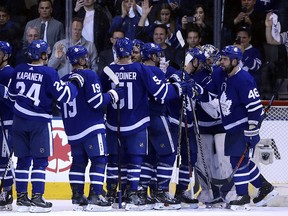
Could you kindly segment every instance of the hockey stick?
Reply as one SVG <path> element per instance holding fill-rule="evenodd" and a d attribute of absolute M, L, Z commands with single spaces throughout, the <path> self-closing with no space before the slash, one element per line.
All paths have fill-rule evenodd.
<path fill-rule="evenodd" d="M 120 131 L 120 101 L 118 101 L 117 104 L 117 138 L 118 144 L 117 148 L 118 158 L 118 193 L 119 205 L 119 209 L 123 208 L 122 207 L 122 193 L 121 174 L 121 150 Z M 103 68 L 103 70 L 105 74 L 109 77 L 116 86 L 117 87 L 119 87 L 119 79 L 117 75 L 107 66 Z"/>
<path fill-rule="evenodd" d="M 13 148 L 11 152 L 10 152 L 8 144 L 8 140 L 4 127 L 4 123 L 0 114 L 0 120 L 2 133 L 3 135 L 3 139 L 5 139 L 6 143 L 4 143 L 8 157 L 8 161 L 4 171 L 3 174 L 2 178 L 1 179 L 0 192 L 1 194 L 1 192 L 4 187 L 3 185 L 9 169 L 10 168 L 13 175 L 13 170 L 12 172 L 13 166 L 12 162 L 13 152 Z M 15 178 L 15 175 L 14 176 Z"/>
<path fill-rule="evenodd" d="M 229 177 L 225 179 L 221 179 L 211 178 L 211 182 L 216 185 L 223 185 L 221 188 L 222 191 L 227 191 L 228 186 L 229 187 L 228 184 L 231 185 L 230 183 L 232 180 L 235 174 L 236 173 L 245 157 L 246 152 L 249 150 L 250 145 L 248 144 L 245 149 L 240 158 L 236 166 L 233 170 Z M 259 123 L 258 124 L 260 129 L 262 123 L 267 116 L 267 114 L 269 111 L 277 95 L 280 88 L 284 81 L 284 79 L 283 78 L 279 85 L 276 89 L 270 100 L 268 105 L 264 108 L 264 113 Z M 225 186 L 226 184 L 227 186 Z"/>

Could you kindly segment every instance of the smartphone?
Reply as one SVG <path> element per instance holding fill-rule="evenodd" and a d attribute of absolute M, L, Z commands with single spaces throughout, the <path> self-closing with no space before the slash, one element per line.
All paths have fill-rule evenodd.
<path fill-rule="evenodd" d="M 185 19 L 187 19 L 187 22 L 196 22 L 196 17 L 192 16 L 189 16 Z"/>

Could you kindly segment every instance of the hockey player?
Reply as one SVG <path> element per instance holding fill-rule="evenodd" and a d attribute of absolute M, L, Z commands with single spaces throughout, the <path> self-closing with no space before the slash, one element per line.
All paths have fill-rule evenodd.
<path fill-rule="evenodd" d="M 278 194 L 271 185 L 268 186 L 262 183 L 259 170 L 250 157 L 252 157 L 255 146 L 260 141 L 259 132 L 259 123 L 263 109 L 258 91 L 254 80 L 249 73 L 241 68 L 239 64 L 242 58 L 242 52 L 237 46 L 226 46 L 221 52 L 221 58 L 220 65 L 222 69 L 215 74 L 213 81 L 209 83 L 206 87 L 210 90 L 214 88 L 214 92 L 218 95 L 220 102 L 221 118 L 226 132 L 225 143 L 225 155 L 230 157 L 230 162 L 234 170 L 242 154 L 246 155 L 233 177 L 236 189 L 237 197 L 236 199 L 229 202 L 230 208 L 233 210 L 244 209 L 249 210 L 250 197 L 248 193 L 248 183 L 250 182 L 254 187 L 259 188 L 258 196 L 252 200 L 255 203 L 263 201 L 267 202 Z M 246 152 L 244 150 L 248 148 L 250 150 Z"/>
<path fill-rule="evenodd" d="M 117 40 L 115 47 L 116 53 L 119 59 L 119 63 L 109 66 L 118 77 L 120 82 L 119 85 L 125 87 L 125 98 L 120 101 L 120 113 L 117 114 L 117 106 L 107 105 L 107 139 L 109 155 L 108 159 L 107 176 L 107 190 L 112 184 L 117 185 L 117 178 L 112 178 L 117 175 L 117 168 L 118 164 L 117 157 L 118 153 L 117 148 L 118 143 L 117 139 L 118 137 L 121 144 L 121 164 L 127 164 L 127 187 L 125 192 L 126 204 L 125 210 L 133 210 L 131 209 L 142 210 L 145 208 L 145 200 L 141 198 L 138 186 L 143 158 L 147 153 L 147 128 L 150 121 L 148 99 L 148 92 L 157 99 L 164 101 L 168 99 L 179 97 L 186 88 L 186 84 L 177 82 L 172 84 L 165 83 L 157 78 L 149 68 L 139 63 L 132 63 L 131 59 L 132 47 L 132 42 L 127 38 L 122 38 Z M 107 75 L 103 71 L 101 79 L 104 91 L 110 89 L 112 84 Z M 120 134 L 117 133 L 117 126 L 120 126 Z M 122 172 L 122 178 L 126 177 Z M 120 118 L 120 123 L 116 120 Z"/>
<path fill-rule="evenodd" d="M 163 101 L 156 101 L 153 96 L 149 94 L 150 125 L 148 128 L 148 154 L 144 157 L 141 169 L 141 177 L 140 179 L 141 185 L 147 192 L 147 187 L 150 186 L 150 193 L 156 202 L 153 209 L 161 210 L 180 209 L 181 205 L 179 201 L 172 197 L 172 196 L 169 192 L 169 185 L 172 173 L 174 161 L 175 161 L 175 150 L 170 130 L 170 124 L 166 112 L 166 106 Z M 165 75 L 159 67 L 160 59 L 163 54 L 162 48 L 158 44 L 152 43 L 145 43 L 141 49 L 141 55 L 143 64 L 150 68 L 152 72 L 156 75 L 159 80 L 165 81 Z M 156 170 L 156 180 L 155 185 L 150 184 L 151 180 L 154 176 Z"/>
<path fill-rule="evenodd" d="M 187 206 L 187 205 L 191 208 L 198 208 L 198 200 L 191 196 L 190 191 L 187 191 L 189 183 L 189 166 L 194 167 L 197 159 L 197 144 L 193 126 L 193 121 L 192 106 L 190 98 L 192 96 L 188 95 L 180 99 L 171 100 L 167 102 L 168 117 L 171 124 L 171 132 L 175 149 L 178 148 L 180 150 L 181 160 L 181 164 L 179 168 L 179 180 L 176 189 L 175 197 L 183 204 L 182 207 Z M 166 77 L 175 78 L 178 76 L 178 79 L 190 80 L 194 83 L 193 79 L 191 79 L 191 73 L 195 70 L 195 66 L 192 66 L 192 62 L 197 60 L 192 58 L 193 59 L 188 60 L 187 65 L 185 65 L 184 71 L 179 71 L 171 75 L 167 70 Z M 194 91 L 198 93 L 195 94 L 202 94 L 203 90 L 198 84 L 194 84 Z M 181 120 L 181 112 L 185 113 L 184 114 Z M 189 153 L 186 151 L 188 150 L 187 145 L 189 145 Z M 179 134 L 179 130 L 182 130 L 181 134 Z M 187 50 L 187 54 L 191 53 Z M 179 152 L 177 152 L 177 153 L 179 157 Z M 182 110 L 182 106 L 184 107 Z"/>
<path fill-rule="evenodd" d="M 5 102 L 0 101 L 0 147 L 1 151 L 0 158 L 0 173 L 1 179 L 4 178 L 4 182 L 1 181 L 0 200 L 0 211 L 12 211 L 12 206 L 13 198 L 12 193 L 13 177 L 12 172 L 13 166 L 9 168 L 5 178 L 4 177 L 4 172 L 6 167 L 9 162 L 9 157 L 12 150 L 12 133 L 13 113 L 10 107 L 4 103 Z M 5 41 L 0 41 L 0 83 L 7 87 L 10 79 L 12 77 L 12 73 L 14 69 L 10 66 L 8 62 L 11 56 L 12 49 L 9 43 Z"/>
<path fill-rule="evenodd" d="M 64 126 L 71 149 L 73 159 L 69 174 L 69 179 L 72 191 L 72 196 L 73 210 L 83 209 L 87 211 L 106 211 L 111 209 L 111 203 L 106 200 L 102 195 L 106 162 L 107 148 L 105 135 L 105 131 L 103 107 L 111 102 L 116 103 L 121 97 L 121 93 L 122 89 L 110 90 L 106 93 L 102 94 L 102 87 L 97 73 L 87 68 L 87 60 L 88 52 L 86 48 L 82 46 L 73 46 L 68 48 L 66 55 L 72 67 L 72 73 L 65 75 L 61 80 L 68 81 L 74 72 L 81 74 L 85 80 L 83 88 L 80 89 L 77 96 L 72 102 L 60 104 Z M 89 173 L 90 179 L 90 190 L 88 198 L 88 207 L 86 198 L 84 195 L 85 171 L 88 164 L 88 158 L 91 162 Z M 80 122 L 82 124 L 76 124 Z"/>
<path fill-rule="evenodd" d="M 133 48 L 132 55 L 131 60 L 132 58 L 132 62 L 141 62 L 141 48 L 144 44 L 144 42 L 138 39 L 134 39 L 132 42 Z"/>
<path fill-rule="evenodd" d="M 201 202 L 206 204 L 206 207 L 222 207 L 227 206 L 223 202 L 227 193 L 222 193 L 219 186 L 214 185 L 209 182 L 211 177 L 223 179 L 231 174 L 232 168 L 228 157 L 224 155 L 224 143 L 225 131 L 221 119 L 219 106 L 219 102 L 216 95 L 209 92 L 204 88 L 204 92 L 201 97 L 201 100 L 196 100 L 196 111 L 198 122 L 200 137 L 198 141 L 198 156 L 196 165 L 197 167 L 197 174 L 201 187 L 201 191 L 197 198 Z M 211 80 L 211 75 L 213 78 L 213 70 L 221 69 L 218 63 L 220 59 L 220 53 L 217 48 L 210 44 L 206 44 L 199 49 L 195 47 L 192 51 L 191 55 L 198 58 L 201 64 L 194 72 L 193 78 L 204 87 Z M 201 52 L 202 49 L 203 55 Z"/>
<path fill-rule="evenodd" d="M 52 137 L 51 130 L 52 108 L 52 99 L 54 98 L 59 101 L 68 103 L 76 97 L 79 88 L 83 86 L 83 77 L 76 73 L 70 77 L 71 82 L 65 83 L 59 80 L 57 72 L 52 68 L 42 65 L 47 64 L 48 56 L 48 44 L 42 40 L 35 40 L 28 46 L 28 55 L 32 60 L 32 64 L 21 64 L 16 67 L 13 73 L 11 81 L 8 90 L 10 100 L 14 102 L 14 106 L 13 110 L 14 114 L 13 121 L 13 145 L 14 153 L 17 158 L 17 166 L 15 171 L 16 175 L 16 181 L 17 201 L 18 211 L 43 212 L 47 212 L 51 211 L 52 203 L 44 201 L 43 197 L 45 185 L 45 171 L 48 164 L 48 158 L 52 153 Z M 32 199 L 28 198 L 27 189 L 31 163 L 33 161 L 31 176 L 32 188 Z"/>

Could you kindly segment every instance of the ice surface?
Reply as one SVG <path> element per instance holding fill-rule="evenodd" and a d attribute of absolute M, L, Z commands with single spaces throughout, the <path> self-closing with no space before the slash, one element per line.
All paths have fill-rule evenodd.
<path fill-rule="evenodd" d="M 53 206 L 52 211 L 48 213 L 20 213 L 16 212 L 15 200 L 13 207 L 13 211 L 9 212 L 0 212 L 0 216 L 10 216 L 14 215 L 23 216 L 62 216 L 66 215 L 73 216 L 86 216 L 90 215 L 105 216 L 151 216 L 197 216 L 274 216 L 288 216 L 288 207 L 256 207 L 252 206 L 250 211 L 234 211 L 226 209 L 207 209 L 202 206 L 197 209 L 192 209 L 170 210 L 162 210 L 132 211 L 128 211 L 116 209 L 112 211 L 108 212 L 92 212 L 72 211 L 72 205 L 70 200 L 52 200 Z"/>

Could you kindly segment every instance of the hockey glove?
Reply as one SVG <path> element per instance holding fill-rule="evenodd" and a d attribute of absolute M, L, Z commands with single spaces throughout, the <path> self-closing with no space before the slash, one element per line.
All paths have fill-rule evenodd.
<path fill-rule="evenodd" d="M 72 73 L 70 77 L 68 78 L 70 78 L 70 82 L 73 83 L 80 88 L 83 87 L 84 83 L 84 79 L 83 76 L 78 73 Z"/>
<path fill-rule="evenodd" d="M 253 146 L 253 149 L 260 140 L 259 132 L 259 128 L 255 125 L 249 125 L 249 130 L 244 130 L 244 134 L 246 142 L 251 145 L 252 148 Z"/>
<path fill-rule="evenodd" d="M 117 87 L 114 89 L 112 89 L 107 92 L 110 94 L 112 101 L 111 103 L 114 104 L 116 103 L 123 98 L 124 98 L 124 89 L 122 88 Z"/>
<path fill-rule="evenodd" d="M 186 95 L 187 93 L 187 83 L 185 82 L 175 82 L 171 84 L 175 87 L 175 88 L 180 98 L 181 95 Z"/>
<path fill-rule="evenodd" d="M 203 88 L 193 80 L 190 80 L 187 84 L 187 94 L 189 98 L 196 99 L 202 95 L 203 93 Z"/>

